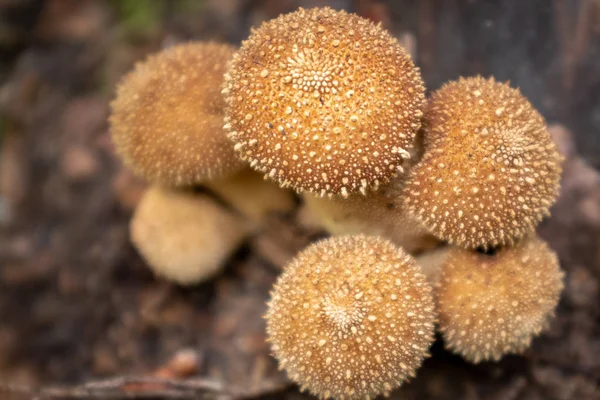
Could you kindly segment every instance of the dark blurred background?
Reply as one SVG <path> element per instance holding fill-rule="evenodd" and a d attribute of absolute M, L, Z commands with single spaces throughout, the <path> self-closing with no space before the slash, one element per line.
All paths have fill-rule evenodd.
<path fill-rule="evenodd" d="M 300 7 L 327 6 L 346 9 L 383 24 L 407 47 L 422 70 L 429 92 L 447 81 L 474 74 L 489 75 L 518 87 L 546 118 L 567 157 L 562 196 L 553 210 L 553 218 L 541 224 L 540 233 L 558 253 L 567 275 L 565 295 L 549 334 L 537 340 L 526 357 L 509 357 L 500 363 L 473 367 L 444 352 L 439 342 L 416 381 L 399 391 L 402 398 L 520 399 L 597 399 L 600 374 L 600 298 L 598 288 L 600 271 L 600 2 L 593 0 L 331 0 L 0 0 L 0 379 L 27 385 L 80 382 L 89 378 L 154 371 L 179 352 L 190 348 L 197 356 L 195 373 L 247 388 L 256 396 L 298 398 L 269 358 L 260 316 L 276 273 L 249 256 L 240 256 L 222 277 L 194 289 L 179 289 L 154 280 L 128 242 L 127 223 L 145 185 L 123 169 L 113 153 L 106 121 L 115 86 L 121 76 L 148 53 L 190 39 L 227 41 L 238 45 L 261 22 Z"/>

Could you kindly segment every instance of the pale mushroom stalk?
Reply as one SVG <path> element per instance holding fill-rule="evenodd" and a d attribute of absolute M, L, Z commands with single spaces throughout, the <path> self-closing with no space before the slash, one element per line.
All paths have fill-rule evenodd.
<path fill-rule="evenodd" d="M 248 168 L 246 168 L 241 171 L 231 176 L 206 182 L 203 184 L 224 201 L 238 211 L 245 217 L 254 224 L 259 225 L 270 215 L 279 215 L 291 212 L 296 204 L 295 196 L 290 190 L 282 189 L 275 183 L 265 180 L 262 175 Z"/>
<path fill-rule="evenodd" d="M 345 198 L 339 196 L 327 197 L 322 198 L 310 193 L 306 193 L 302 196 L 307 209 L 322 228 L 333 235 L 363 234 L 379 236 L 386 238 L 413 255 L 426 251 L 439 245 L 439 241 L 422 225 L 415 218 L 410 216 L 402 203 L 395 198 L 395 190 L 390 189 L 389 184 L 377 191 L 366 196 L 355 194 Z"/>

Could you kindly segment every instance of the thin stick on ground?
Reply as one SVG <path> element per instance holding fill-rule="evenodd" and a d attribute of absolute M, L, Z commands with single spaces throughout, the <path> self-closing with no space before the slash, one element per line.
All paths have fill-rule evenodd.
<path fill-rule="evenodd" d="M 286 381 L 264 381 L 253 390 L 248 390 L 221 382 L 212 378 L 169 379 L 153 377 L 122 376 L 95 381 L 91 381 L 80 385 L 58 387 L 34 388 L 0 383 L 0 394 L 5 393 L 16 396 L 22 395 L 35 400 L 47 400 L 68 399 L 72 400 L 103 399 L 163 399 L 167 400 L 182 399 L 210 398 L 225 400 L 234 400 L 254 397 L 286 389 L 290 384 Z"/>

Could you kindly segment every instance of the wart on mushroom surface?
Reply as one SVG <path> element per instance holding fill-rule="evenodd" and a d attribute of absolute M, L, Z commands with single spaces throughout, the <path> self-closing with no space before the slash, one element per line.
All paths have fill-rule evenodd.
<path fill-rule="evenodd" d="M 285 186 L 322 195 L 335 194 L 345 196 L 360 190 L 364 195 L 369 188 L 375 189 L 403 171 L 403 164 L 414 144 L 415 134 L 420 127 L 424 98 L 424 87 L 418 70 L 394 37 L 377 25 L 355 15 L 326 8 L 302 9 L 267 22 L 253 32 L 234 57 L 225 79 L 223 92 L 227 102 L 225 126 L 240 156 L 255 168 Z"/>
<path fill-rule="evenodd" d="M 292 379 L 306 389 L 320 397 L 342 399 L 369 398 L 388 393 L 413 376 L 426 356 L 433 339 L 434 319 L 432 290 L 412 258 L 401 249 L 381 238 L 358 235 L 328 239 L 314 244 L 302 252 L 285 268 L 274 289 L 267 314 L 267 332 L 276 358 Z"/>
<path fill-rule="evenodd" d="M 448 83 L 432 95 L 427 111 L 425 127 L 425 153 L 421 161 L 411 170 L 403 195 L 409 210 L 440 239 L 468 248 L 488 248 L 512 243 L 532 231 L 549 209 L 558 195 L 562 159 L 548 132 L 543 118 L 521 94 L 507 85 L 478 77 L 474 77 Z"/>
<path fill-rule="evenodd" d="M 244 164 L 237 158 L 231 144 L 222 128 L 225 104 L 220 92 L 227 64 L 236 49 L 229 45 L 213 43 L 189 43 L 174 46 L 154 55 L 149 56 L 147 60 L 136 65 L 135 69 L 124 78 L 117 89 L 117 95 L 112 104 L 112 113 L 110 118 L 111 132 L 117 151 L 122 157 L 126 165 L 132 168 L 136 173 L 152 182 L 171 186 L 193 185 L 207 180 L 226 176 L 241 169 Z"/>

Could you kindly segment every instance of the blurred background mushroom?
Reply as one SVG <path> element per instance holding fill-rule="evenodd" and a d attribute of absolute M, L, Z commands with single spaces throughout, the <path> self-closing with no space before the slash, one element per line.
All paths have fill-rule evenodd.
<path fill-rule="evenodd" d="M 131 222 L 131 238 L 136 247 L 147 261 L 149 266 L 157 275 L 182 285 L 197 284 L 213 276 L 225 266 L 227 260 L 237 248 L 249 231 L 244 226 L 244 220 L 227 211 L 209 197 L 175 189 L 152 187 L 147 191 L 136 209 Z"/>

